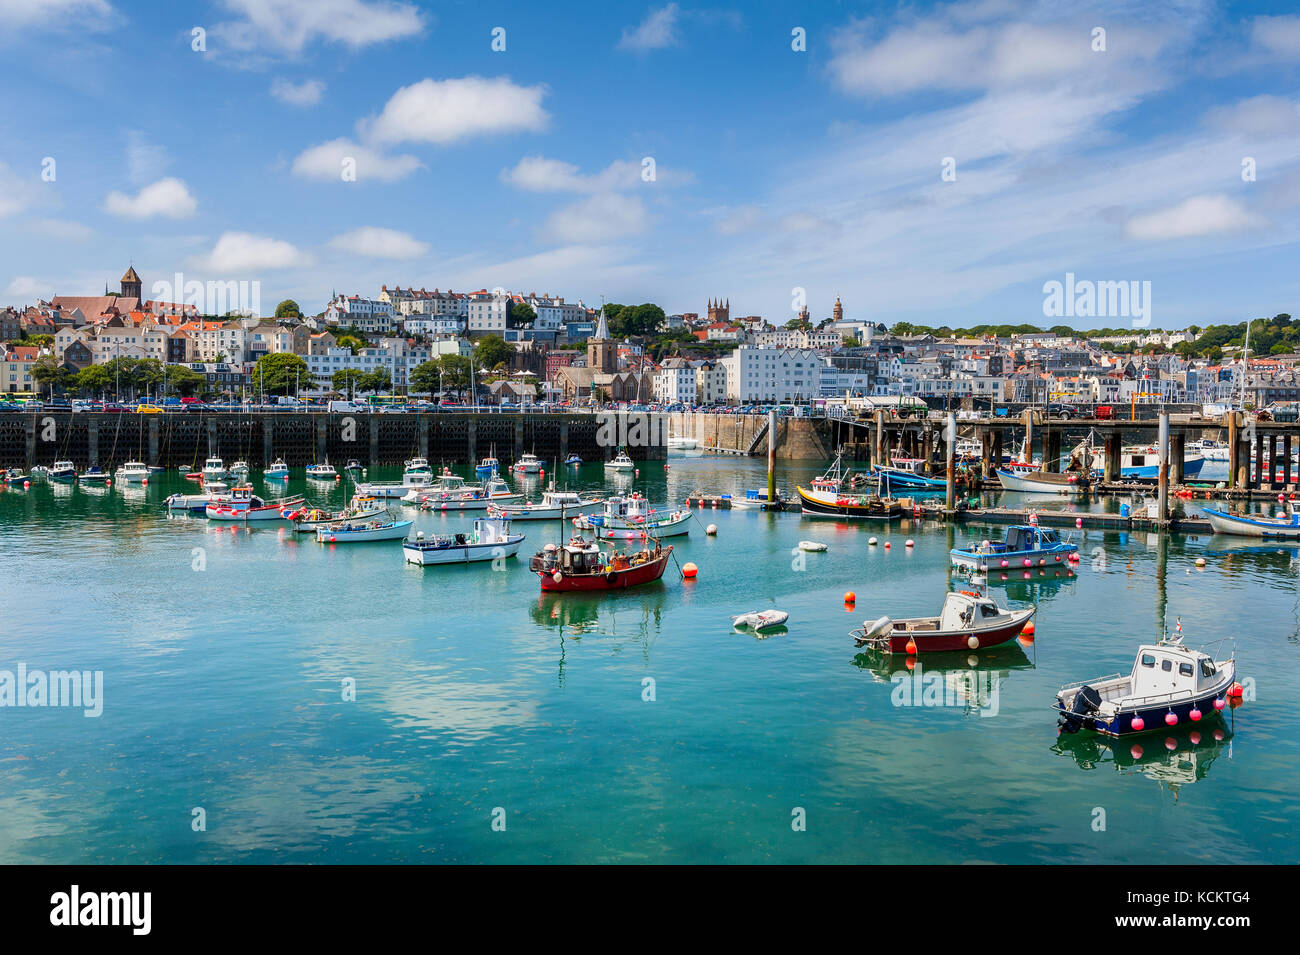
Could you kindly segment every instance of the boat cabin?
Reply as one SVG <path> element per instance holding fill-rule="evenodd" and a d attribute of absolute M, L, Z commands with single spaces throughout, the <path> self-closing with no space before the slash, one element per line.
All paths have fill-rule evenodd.
<path fill-rule="evenodd" d="M 630 522 L 639 522 L 649 519 L 650 511 L 647 499 L 638 494 L 633 494 L 627 497 L 614 496 L 609 499 L 604 505 L 604 513 L 607 518 L 617 518 Z"/>
<path fill-rule="evenodd" d="M 576 492 L 568 491 L 548 490 L 543 493 L 542 506 L 559 507 L 577 506 L 582 504 L 582 500 Z"/>
<path fill-rule="evenodd" d="M 1196 695 L 1211 691 L 1221 679 L 1215 661 L 1208 654 L 1188 648 L 1175 641 L 1140 646 L 1129 681 L 1130 689 L 1126 696 L 1137 698 L 1187 694 Z"/>
<path fill-rule="evenodd" d="M 946 596 L 944 605 L 938 620 L 938 630 L 943 631 L 952 631 L 978 628 L 984 620 L 1001 616 L 1004 612 L 992 598 L 971 592 L 949 592 Z"/>
<path fill-rule="evenodd" d="M 568 574 L 602 573 L 606 562 L 597 545 L 579 538 L 575 538 L 560 549 L 560 558 L 559 565 L 562 572 Z"/>
<path fill-rule="evenodd" d="M 1056 530 L 1030 525 L 1012 525 L 1006 529 L 1004 540 L 1000 542 L 985 542 L 977 549 L 981 553 L 1030 552 L 1054 546 L 1062 542 Z"/>

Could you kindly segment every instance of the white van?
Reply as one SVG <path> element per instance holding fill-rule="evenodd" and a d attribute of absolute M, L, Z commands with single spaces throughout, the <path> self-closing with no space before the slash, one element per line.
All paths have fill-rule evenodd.
<path fill-rule="evenodd" d="M 333 413 L 355 413 L 362 412 L 366 410 L 365 406 L 348 400 L 331 400 L 328 404 L 328 412 Z"/>

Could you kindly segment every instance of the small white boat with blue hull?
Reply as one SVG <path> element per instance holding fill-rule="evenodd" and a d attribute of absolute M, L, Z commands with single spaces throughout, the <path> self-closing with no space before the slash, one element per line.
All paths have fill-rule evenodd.
<path fill-rule="evenodd" d="M 525 538 L 523 534 L 510 534 L 508 518 L 491 517 L 475 519 L 473 534 L 457 534 L 424 538 L 421 532 L 414 541 L 408 540 L 402 545 L 406 562 L 422 565 L 464 563 L 514 557 Z"/>
<path fill-rule="evenodd" d="M 953 565 L 966 570 L 983 572 L 996 569 L 1054 565 L 1067 561 L 1078 551 L 1078 545 L 1061 539 L 1055 530 L 1029 524 L 1006 527 L 1004 540 L 1000 542 L 985 540 L 969 546 L 951 549 L 950 556 Z"/>
<path fill-rule="evenodd" d="M 1258 538 L 1277 539 L 1300 539 L 1300 513 L 1293 506 L 1288 515 L 1271 518 L 1264 516 L 1241 515 L 1205 506 L 1201 511 L 1209 521 L 1215 533 Z"/>
<path fill-rule="evenodd" d="M 1180 623 L 1178 632 L 1152 645 L 1140 646 L 1131 672 L 1065 685 L 1058 692 L 1053 706 L 1059 712 L 1058 728 L 1061 733 L 1092 731 L 1108 737 L 1122 737 L 1199 723 L 1220 713 L 1239 689 L 1235 683 L 1236 669 L 1234 656 L 1216 661 L 1211 654 L 1183 646 Z"/>

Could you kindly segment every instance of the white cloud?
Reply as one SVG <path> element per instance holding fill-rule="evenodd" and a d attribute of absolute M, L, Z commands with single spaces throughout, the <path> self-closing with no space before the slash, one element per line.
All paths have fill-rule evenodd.
<path fill-rule="evenodd" d="M 47 218 L 35 220 L 29 224 L 29 228 L 34 232 L 67 242 L 81 242 L 88 241 L 94 234 L 93 230 L 84 224 L 75 221 Z"/>
<path fill-rule="evenodd" d="M 172 161 L 170 155 L 165 147 L 149 142 L 141 131 L 131 130 L 127 136 L 126 161 L 130 180 L 137 185 L 155 181 L 162 177 L 165 171 Z"/>
<path fill-rule="evenodd" d="M 302 107 L 319 104 L 326 85 L 322 81 L 315 79 L 308 79 L 296 84 L 283 78 L 278 78 L 272 82 L 270 90 L 272 96 L 278 100 L 288 105 Z"/>
<path fill-rule="evenodd" d="M 540 104 L 546 91 L 544 86 L 521 87 L 504 78 L 467 77 L 436 81 L 430 78 L 396 90 L 379 115 L 361 124 L 367 138 L 379 143 L 422 142 L 447 144 L 475 136 L 518 131 L 541 131 L 550 118 Z"/>
<path fill-rule="evenodd" d="M 679 41 L 677 29 L 681 11 L 676 3 L 670 3 L 665 7 L 651 10 L 640 24 L 634 28 L 624 30 L 617 48 L 641 51 L 664 48 L 677 45 Z"/>
<path fill-rule="evenodd" d="M 222 233 L 210 253 L 192 260 L 194 267 L 205 269 L 224 274 L 288 268 L 310 264 L 311 259 L 287 241 L 247 233 L 231 231 Z"/>
<path fill-rule="evenodd" d="M 24 27 L 28 26 L 68 28 L 87 26 L 87 18 L 100 19 L 110 16 L 114 9 L 104 0 L 0 0 L 0 23 L 8 28 Z"/>
<path fill-rule="evenodd" d="M 752 204 L 722 211 L 715 221 L 715 228 L 724 235 L 733 235 L 745 232 L 757 227 L 762 219 L 761 210 Z"/>
<path fill-rule="evenodd" d="M 380 227 L 362 227 L 335 237 L 328 244 L 333 248 L 356 255 L 374 258 L 403 260 L 419 258 L 428 252 L 430 246 L 407 233 Z"/>
<path fill-rule="evenodd" d="M 1224 195 L 1203 195 L 1189 198 L 1177 204 L 1146 214 L 1133 217 L 1128 221 L 1125 231 L 1130 238 L 1141 240 L 1162 240 L 1194 237 L 1240 231 L 1265 225 L 1264 219 L 1247 210 L 1239 203 Z"/>
<path fill-rule="evenodd" d="M 603 192 L 637 187 L 641 181 L 641 167 L 639 163 L 628 161 L 616 161 L 600 172 L 593 174 L 584 174 L 573 164 L 540 156 L 522 158 L 516 166 L 502 170 L 500 176 L 503 181 L 518 188 L 538 192 Z"/>
<path fill-rule="evenodd" d="M 298 54 L 310 43 L 319 40 L 341 43 L 354 48 L 417 35 L 423 31 L 424 18 L 414 4 L 388 0 L 222 0 L 224 6 L 237 15 L 238 19 L 217 23 L 210 32 L 232 49 L 239 51 L 272 50 Z"/>
<path fill-rule="evenodd" d="M 134 197 L 119 191 L 111 191 L 106 198 L 104 207 L 107 212 L 123 217 L 141 219 L 161 216 L 176 219 L 186 218 L 194 214 L 197 204 L 183 181 L 172 176 L 158 181 L 142 189 Z"/>
<path fill-rule="evenodd" d="M 1251 38 L 1255 47 L 1269 54 L 1282 58 L 1291 58 L 1300 57 L 1300 16 L 1258 16 L 1253 19 L 1251 29 Z"/>
<path fill-rule="evenodd" d="M 951 7 L 946 14 L 900 25 L 883 36 L 873 35 L 870 23 L 858 22 L 832 36 L 831 77 L 837 86 L 848 93 L 876 96 L 892 96 L 924 90 L 974 90 L 1022 86 L 1030 87 L 1069 76 L 1086 79 L 1132 71 L 1161 53 L 1165 37 L 1155 28 L 1130 26 L 1112 29 L 1105 54 L 1092 51 L 1090 27 L 1082 23 L 997 22 L 972 25 L 953 16 Z"/>
<path fill-rule="evenodd" d="M 566 243 L 596 243 L 645 231 L 648 219 L 640 198 L 623 196 L 613 193 L 604 193 L 592 196 L 558 210 L 548 218 L 545 228 L 547 235 Z"/>
<path fill-rule="evenodd" d="M 40 298 L 48 300 L 54 293 L 52 286 L 31 276 L 16 276 L 10 281 L 5 290 L 5 295 L 22 302 L 28 302 Z"/>
<path fill-rule="evenodd" d="M 15 214 L 22 211 L 28 207 L 33 189 L 32 184 L 22 182 L 18 176 L 4 162 L 0 162 L 0 218 Z"/>
<path fill-rule="evenodd" d="M 345 159 L 355 161 L 356 181 L 361 182 L 372 180 L 391 182 L 404 178 L 423 166 L 416 157 L 409 155 L 389 156 L 345 138 L 340 138 L 308 148 L 296 157 L 292 166 L 292 174 L 308 179 L 341 182 Z"/>
<path fill-rule="evenodd" d="M 1206 120 L 1209 124 L 1227 131 L 1257 138 L 1265 138 L 1300 133 L 1300 108 L 1293 100 L 1273 95 L 1260 95 L 1231 104 L 1214 108 L 1207 112 Z"/>

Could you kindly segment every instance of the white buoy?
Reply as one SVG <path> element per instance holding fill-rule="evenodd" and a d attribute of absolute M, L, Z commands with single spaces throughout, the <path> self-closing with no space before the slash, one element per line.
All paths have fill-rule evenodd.
<path fill-rule="evenodd" d="M 914 547 L 914 542 L 912 539 L 908 539 L 905 543 L 905 546 L 909 548 Z"/>
<path fill-rule="evenodd" d="M 712 536 L 717 534 L 718 529 L 716 524 L 709 524 L 706 528 L 706 534 Z"/>
<path fill-rule="evenodd" d="M 878 541 L 876 537 L 872 536 L 868 541 L 869 545 L 873 546 L 877 545 Z"/>

